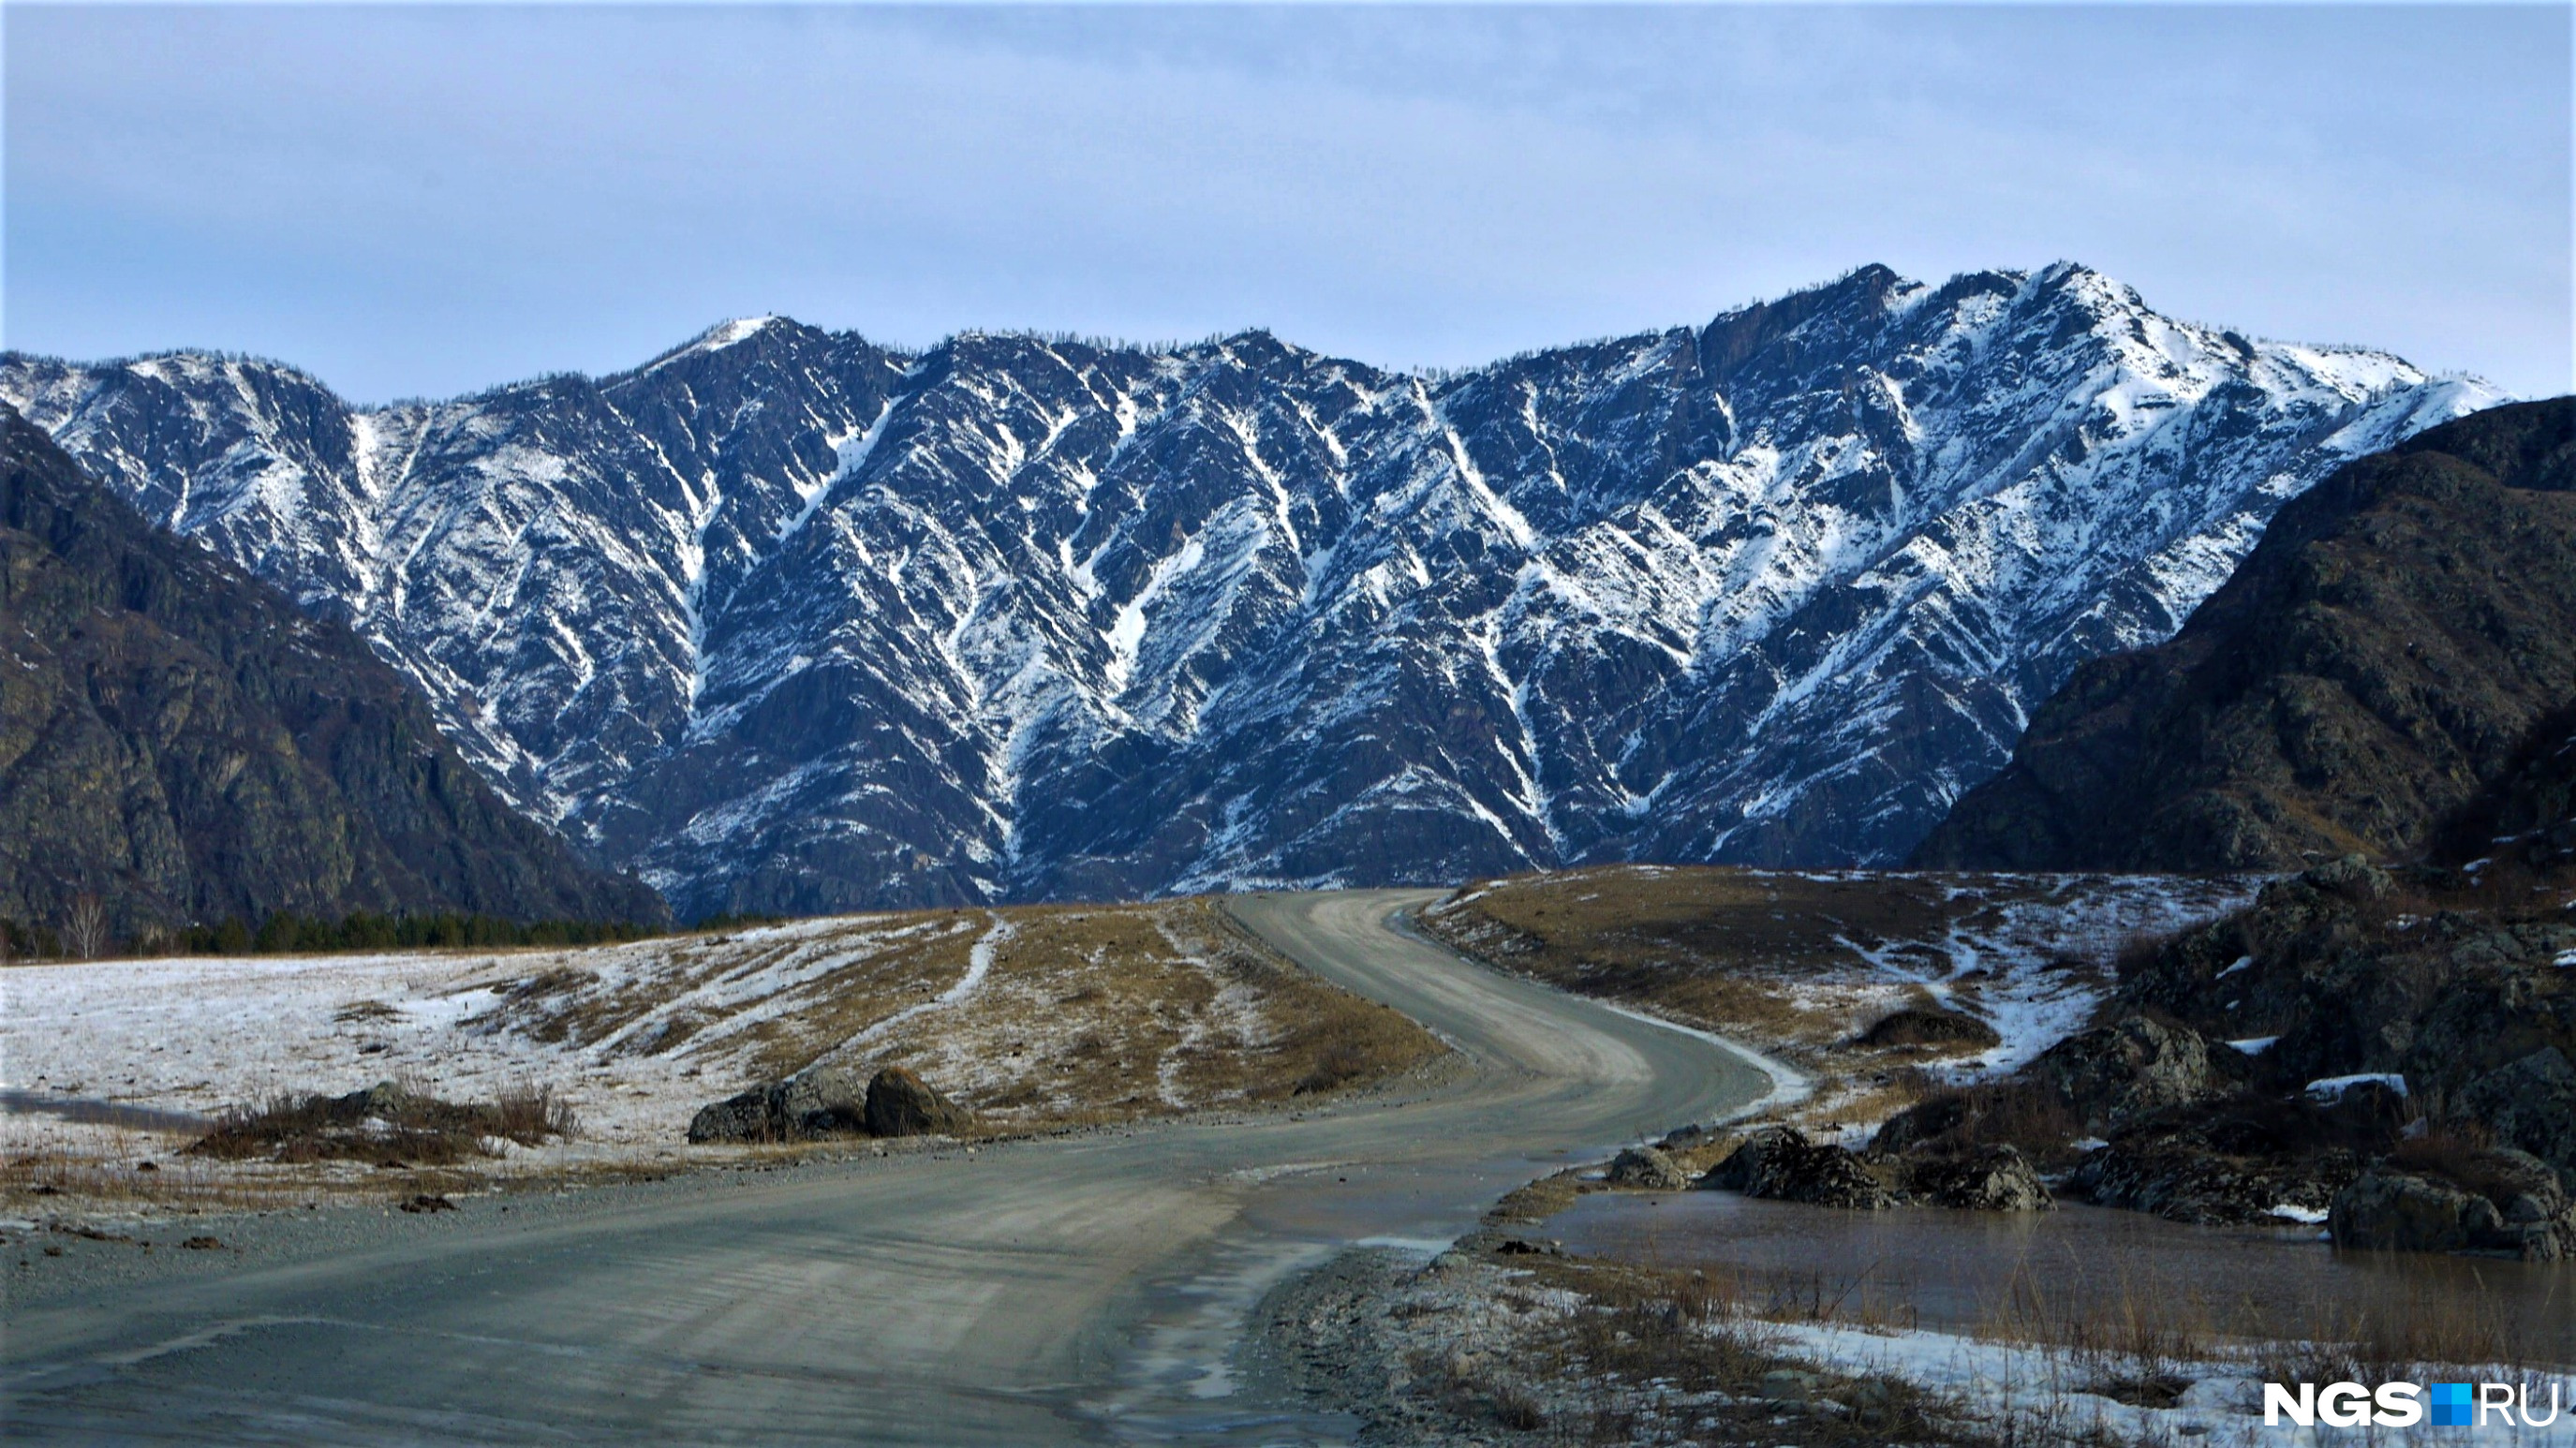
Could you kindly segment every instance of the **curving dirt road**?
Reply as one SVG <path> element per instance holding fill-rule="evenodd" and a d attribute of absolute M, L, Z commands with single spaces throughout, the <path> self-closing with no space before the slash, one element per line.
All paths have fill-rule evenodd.
<path fill-rule="evenodd" d="M 1233 906 L 1242 922 L 1317 973 L 1404 1010 L 1456 1044 L 1465 1064 L 1433 1085 L 1308 1113 L 1206 1121 L 759 1173 L 729 1172 L 409 1217 L 254 1218 L 220 1224 L 226 1251 L 123 1253 L 113 1274 L 20 1271 L 8 1281 L 0 1356 L 0 1437 L 61 1441 L 1051 1444 L 1073 1441 L 1330 1442 L 1347 1426 L 1308 1417 L 1229 1377 L 1229 1351 L 1248 1307 L 1283 1276 L 1355 1241 L 1441 1242 L 1470 1227 L 1493 1197 L 1553 1164 L 1746 1105 L 1771 1089 L 1767 1076 L 1714 1042 L 1481 969 L 1405 931 L 1388 917 L 1434 893 L 1383 891 L 1245 897 Z"/>

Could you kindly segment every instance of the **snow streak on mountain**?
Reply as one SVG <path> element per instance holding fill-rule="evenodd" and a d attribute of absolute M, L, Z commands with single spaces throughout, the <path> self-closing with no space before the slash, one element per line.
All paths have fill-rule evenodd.
<path fill-rule="evenodd" d="M 2166 638 L 2249 550 L 2272 511 L 2337 465 L 2497 398 L 2378 353 L 2261 343 L 2158 316 L 2122 284 L 2063 265 L 1921 285 L 1877 267 L 1707 325 L 1547 351 L 1436 379 L 1321 357 L 1257 331 L 1171 350 L 968 333 L 917 355 L 770 317 L 726 324 L 628 374 L 544 379 L 454 401 L 356 409 L 287 366 L 189 353 L 90 366 L 8 356 L 0 392 L 146 511 L 355 626 L 427 691 L 455 740 L 513 798 L 609 863 L 638 868 L 686 914 L 1137 894 L 1207 887 L 1424 880 L 1618 858 L 1822 864 L 1895 860 L 2008 756 L 2029 709 L 2088 657 Z"/>

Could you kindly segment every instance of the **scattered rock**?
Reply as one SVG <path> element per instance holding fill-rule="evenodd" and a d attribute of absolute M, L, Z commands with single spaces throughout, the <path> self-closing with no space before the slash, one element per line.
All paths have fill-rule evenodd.
<path fill-rule="evenodd" d="M 225 1246 L 219 1239 L 210 1235 L 197 1235 L 185 1239 L 180 1244 L 184 1250 L 220 1250 Z"/>
<path fill-rule="evenodd" d="M 419 1194 L 401 1202 L 399 1209 L 407 1213 L 431 1213 L 457 1210 L 456 1204 L 443 1195 Z"/>
<path fill-rule="evenodd" d="M 1820 1380 L 1815 1374 L 1793 1369 L 1776 1369 L 1762 1375 L 1759 1397 L 1763 1402 L 1773 1405 L 1805 1405 L 1811 1401 Z"/>
<path fill-rule="evenodd" d="M 1794 1127 L 1778 1127 L 1756 1134 L 1703 1176 L 1696 1185 L 1705 1189 L 1735 1190 L 1748 1196 L 1867 1210 L 1881 1210 L 1899 1205 L 1899 1198 L 1854 1154 L 1840 1146 L 1815 1144 Z"/>
<path fill-rule="evenodd" d="M 864 1107 L 865 1128 L 871 1134 L 883 1137 L 926 1135 L 963 1136 L 974 1130 L 975 1122 L 972 1113 L 948 1100 L 911 1071 L 897 1065 L 881 1069 L 867 1086 Z"/>
<path fill-rule="evenodd" d="M 1690 1176 L 1664 1151 L 1652 1146 L 1623 1149 L 1611 1162 L 1604 1179 L 1612 1185 L 1649 1190 L 1683 1190 L 1690 1185 Z"/>
<path fill-rule="evenodd" d="M 1697 1124 L 1689 1124 L 1671 1131 L 1656 1144 L 1668 1153 L 1693 1149 L 1705 1144 L 1716 1134 L 1711 1128 Z"/>
<path fill-rule="evenodd" d="M 1905 1161 L 1907 1192 L 1918 1202 L 1955 1209 L 2021 1212 L 2053 1209 L 2054 1199 L 2027 1158 L 2011 1145 L 1995 1145 L 1951 1153 L 1929 1153 Z"/>

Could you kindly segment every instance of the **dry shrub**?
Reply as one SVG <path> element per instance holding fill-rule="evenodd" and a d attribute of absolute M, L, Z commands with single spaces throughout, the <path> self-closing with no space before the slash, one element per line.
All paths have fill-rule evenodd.
<path fill-rule="evenodd" d="M 2156 1380 L 2174 1377 L 2181 1365 L 2212 1360 L 2220 1354 L 2222 1335 L 2216 1310 L 2203 1298 L 2141 1287 L 2124 1279 L 2116 1300 L 2076 1305 L 2055 1296 L 2042 1279 L 2025 1266 L 2014 1273 L 2001 1297 L 1990 1304 L 1975 1332 L 1986 1339 L 2042 1346 L 2067 1351 L 2093 1380 L 2147 1389 Z"/>
<path fill-rule="evenodd" d="M 523 1085 L 511 1088 L 493 1103 L 460 1103 L 443 1100 L 401 1082 L 338 1098 L 316 1093 L 279 1093 L 257 1106 L 234 1106 L 218 1117 L 212 1130 L 186 1150 L 186 1154 L 230 1160 L 263 1159 L 282 1162 L 353 1160 L 442 1167 L 493 1153 L 484 1140 L 494 1136 L 527 1145 L 574 1134 L 578 1123 L 568 1103 L 555 1099 L 551 1087 Z"/>
<path fill-rule="evenodd" d="M 1917 1120 L 1951 1122 L 1947 1127 L 1909 1143 L 1949 1149 L 2009 1144 L 2035 1156 L 2053 1156 L 2066 1150 L 2082 1133 L 2082 1122 L 2068 1102 L 2056 1092 L 2031 1081 L 2005 1080 L 1932 1091 L 1908 1115 Z"/>
<path fill-rule="evenodd" d="M 556 1097 L 552 1085 L 522 1082 L 503 1090 L 488 1109 L 489 1134 L 529 1146 L 537 1145 L 550 1138 L 569 1138 L 579 1135 L 579 1117 L 569 1102 Z"/>
<path fill-rule="evenodd" d="M 2493 1135 L 2478 1121 L 2460 1119 L 2426 1123 L 2420 1135 L 2400 1140 L 2389 1153 L 2389 1163 L 2403 1170 L 2443 1178 L 2498 1203 L 2506 1202 L 2523 1187 L 2492 1155 Z"/>
<path fill-rule="evenodd" d="M 2114 974 L 2121 982 L 2132 980 L 2152 967 L 2161 955 L 2179 937 L 2169 932 L 2141 932 L 2122 941 L 2114 955 Z"/>
<path fill-rule="evenodd" d="M 2361 1302 L 2326 1301 L 2312 1305 L 2308 1319 L 2267 1342 L 2256 1353 L 2260 1370 L 2270 1381 L 2381 1381 L 2423 1378 L 2443 1369 L 2478 1366 L 2543 1367 L 2552 1365 L 2551 1344 L 2532 1341 L 2498 1302 L 2458 1291 L 2455 1286 L 2404 1274 Z"/>

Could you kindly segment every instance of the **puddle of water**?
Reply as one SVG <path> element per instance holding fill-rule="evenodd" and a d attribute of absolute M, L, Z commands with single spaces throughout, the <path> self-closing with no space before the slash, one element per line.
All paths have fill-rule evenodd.
<path fill-rule="evenodd" d="M 2497 1322 L 2532 1352 L 2576 1364 L 2576 1264 L 2536 1264 L 2446 1255 L 2343 1253 L 2318 1240 L 2320 1227 L 2193 1227 L 2134 1212 L 2070 1204 L 2046 1213 L 1953 1212 L 1934 1209 L 1862 1212 L 1750 1199 L 1730 1192 L 1696 1191 L 1671 1194 L 1593 1193 L 1553 1220 L 1548 1231 L 1573 1252 L 1670 1267 L 1730 1272 L 1750 1288 L 1807 1307 L 1937 1329 L 1971 1328 L 2000 1321 L 2018 1301 L 2053 1319 L 2075 1316 L 2114 1322 L 2135 1309 L 2232 1335 L 2299 1336 L 2364 1313 L 2473 1313 Z"/>
<path fill-rule="evenodd" d="M 1361 1426 L 1358 1420 L 1245 1392 L 1236 1357 L 1250 1312 L 1271 1289 L 1349 1247 L 1387 1249 L 1427 1261 L 1474 1227 L 1486 1203 L 1548 1167 L 1526 1155 L 1401 1163 L 1316 1162 L 1260 1174 L 1260 1186 L 1245 1196 L 1241 1216 L 1175 1275 L 1147 1284 L 1139 1337 L 1122 1357 L 1115 1391 L 1082 1407 L 1115 1441 L 1134 1443 L 1186 1442 L 1218 1448 L 1326 1448 L 1353 1443 Z"/>

